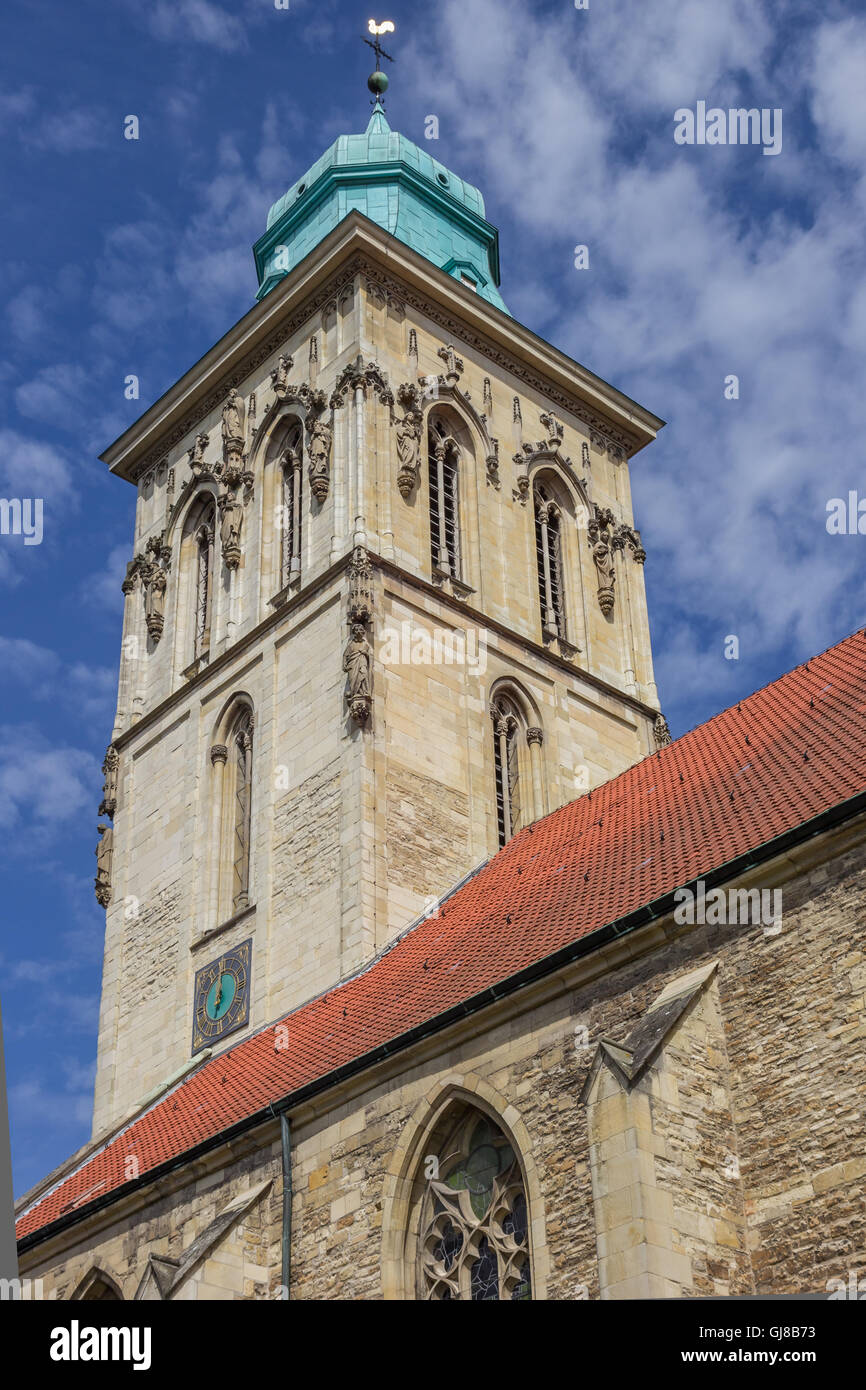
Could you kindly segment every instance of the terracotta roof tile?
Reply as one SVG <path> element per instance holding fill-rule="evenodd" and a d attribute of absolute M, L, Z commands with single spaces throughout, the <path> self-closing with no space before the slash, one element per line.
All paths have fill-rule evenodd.
<path fill-rule="evenodd" d="M 420 922 L 363 972 L 287 1015 L 288 1047 L 276 1051 L 274 1024 L 205 1063 L 26 1212 L 18 1222 L 19 1239 L 127 1184 L 125 1160 L 135 1154 L 143 1175 L 416 1027 L 602 927 L 838 805 L 866 789 L 866 634 L 859 632 L 708 721 L 610 781 L 526 829 L 446 902 L 438 915 Z"/>

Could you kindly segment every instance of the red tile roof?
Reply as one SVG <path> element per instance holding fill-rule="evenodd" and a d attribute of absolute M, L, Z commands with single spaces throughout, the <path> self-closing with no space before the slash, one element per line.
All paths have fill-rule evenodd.
<path fill-rule="evenodd" d="M 859 632 L 718 715 L 610 781 L 526 829 L 446 902 L 438 915 L 422 921 L 362 973 L 286 1016 L 288 1046 L 276 1051 L 273 1025 L 208 1061 L 34 1205 L 18 1222 L 19 1239 L 127 1185 L 125 1161 L 135 1155 L 142 1176 L 276 1103 L 605 926 L 841 804 L 866 788 L 866 633 Z"/>

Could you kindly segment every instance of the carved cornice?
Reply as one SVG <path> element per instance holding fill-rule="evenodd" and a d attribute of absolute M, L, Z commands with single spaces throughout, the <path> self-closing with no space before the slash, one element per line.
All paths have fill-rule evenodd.
<path fill-rule="evenodd" d="M 474 349 L 518 378 L 549 401 L 581 421 L 589 429 L 592 446 L 605 449 L 613 459 L 625 459 L 641 445 L 637 437 L 613 424 L 575 395 L 562 389 L 531 369 L 515 354 L 496 344 L 480 331 L 472 328 L 419 292 L 395 280 L 362 253 L 357 253 L 299 307 L 297 311 L 217 382 L 207 396 L 177 422 L 130 471 L 131 480 L 137 484 L 178 443 L 186 437 L 223 403 L 229 389 L 240 386 L 251 373 L 303 328 L 314 315 L 355 281 L 357 274 L 362 273 L 383 292 L 420 311 L 452 338 Z"/>
<path fill-rule="evenodd" d="M 576 396 L 561 389 L 544 377 L 530 370 L 520 358 L 494 343 L 481 332 L 472 328 L 408 286 L 399 286 L 387 273 L 369 264 L 360 256 L 361 267 L 366 275 L 393 293 L 401 293 L 407 305 L 417 309 L 453 338 L 473 348 L 517 377 L 544 397 L 582 421 L 593 434 L 595 439 L 615 457 L 624 459 L 639 447 L 640 441 L 627 431 L 614 425 Z"/>
<path fill-rule="evenodd" d="M 289 340 L 330 300 L 353 281 L 362 265 L 363 257 L 355 255 L 324 285 L 304 302 L 296 312 L 218 381 L 208 395 L 184 416 L 134 468 L 131 475 L 136 484 L 165 454 L 199 425 L 223 402 L 229 389 L 240 386 L 249 375 Z"/>

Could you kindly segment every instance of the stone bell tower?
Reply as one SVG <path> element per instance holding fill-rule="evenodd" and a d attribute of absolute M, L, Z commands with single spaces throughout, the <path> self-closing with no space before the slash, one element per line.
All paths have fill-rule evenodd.
<path fill-rule="evenodd" d="M 365 133 L 340 137 L 276 203 L 254 251 L 260 286 L 256 305 L 102 456 L 112 472 L 137 489 L 135 536 L 127 575 L 117 714 L 107 759 L 96 892 L 107 916 L 94 1130 L 100 1133 L 210 1050 L 227 1047 L 355 972 L 523 827 L 648 754 L 666 735 L 653 680 L 640 536 L 632 517 L 628 464 L 663 422 L 513 320 L 499 293 L 498 238 L 479 191 L 390 127 L 378 99 Z"/>

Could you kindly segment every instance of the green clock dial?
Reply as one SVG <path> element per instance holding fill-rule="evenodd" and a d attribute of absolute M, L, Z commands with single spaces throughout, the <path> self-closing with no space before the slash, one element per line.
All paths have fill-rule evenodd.
<path fill-rule="evenodd" d="M 246 1025 L 249 1018 L 249 982 L 252 938 L 196 971 L 194 989 L 192 1055 L 216 1043 L 228 1034 Z"/>
<path fill-rule="evenodd" d="M 234 974 L 229 971 L 223 971 L 220 966 L 218 975 L 207 994 L 205 1008 L 208 1018 L 215 1022 L 223 1018 L 230 1009 L 237 992 L 238 983 Z"/>

